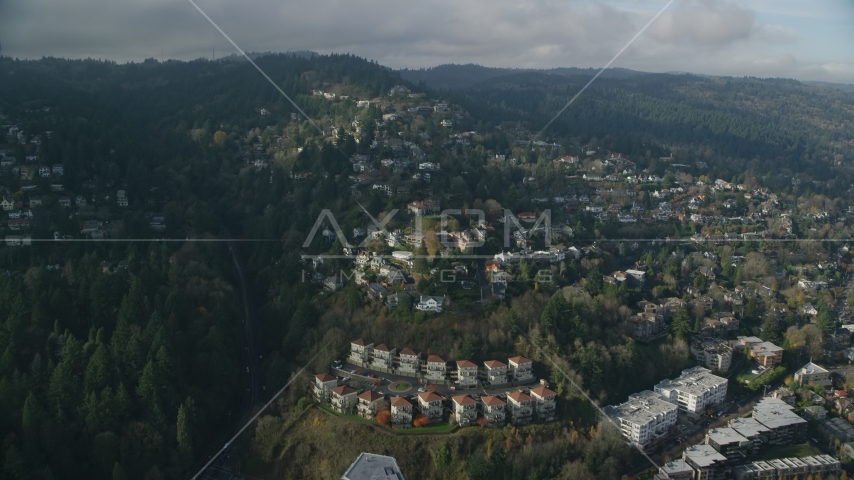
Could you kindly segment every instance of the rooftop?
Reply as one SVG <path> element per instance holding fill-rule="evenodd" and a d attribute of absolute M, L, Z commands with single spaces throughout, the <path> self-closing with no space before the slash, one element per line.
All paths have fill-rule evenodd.
<path fill-rule="evenodd" d="M 446 363 L 446 360 L 440 356 L 436 355 L 429 355 L 427 359 L 428 364 L 429 363 Z"/>
<path fill-rule="evenodd" d="M 822 367 L 811 362 L 809 362 L 800 369 L 796 374 L 802 375 L 807 374 L 828 373 L 828 370 Z"/>
<path fill-rule="evenodd" d="M 654 392 L 648 390 L 631 395 L 626 403 L 615 406 L 608 406 L 604 409 L 609 416 L 616 417 L 637 424 L 644 424 L 650 419 L 659 415 L 666 414 L 671 412 L 675 413 L 678 407 L 674 404 L 667 402 Z"/>
<path fill-rule="evenodd" d="M 689 393 L 700 394 L 710 388 L 727 384 L 727 379 L 711 374 L 711 371 L 702 367 L 694 367 L 683 371 L 679 377 L 673 380 L 665 379 L 658 383 L 655 387 L 657 389 L 673 389 Z"/>
<path fill-rule="evenodd" d="M 689 465 L 682 459 L 676 459 L 660 467 L 660 471 L 669 475 L 679 474 L 680 473 L 693 472 L 693 468 Z"/>
<path fill-rule="evenodd" d="M 689 460 L 699 468 L 711 466 L 717 462 L 725 462 L 727 459 L 710 445 L 701 444 L 692 446 L 685 450 L 683 456 L 684 459 Z"/>
<path fill-rule="evenodd" d="M 488 406 L 495 406 L 506 405 L 506 402 L 495 396 L 483 396 L 482 399 L 483 403 Z"/>
<path fill-rule="evenodd" d="M 766 427 L 773 429 L 781 428 L 789 425 L 806 424 L 806 420 L 797 415 L 792 411 L 793 407 L 778 399 L 765 397 L 754 407 L 753 418 Z"/>
<path fill-rule="evenodd" d="M 485 366 L 490 369 L 505 367 L 508 366 L 504 363 L 496 360 L 489 360 L 484 362 Z"/>
<path fill-rule="evenodd" d="M 399 407 L 412 406 L 412 405 L 409 401 L 402 397 L 397 396 L 392 398 L 391 402 L 391 406 L 395 407 Z"/>
<path fill-rule="evenodd" d="M 464 405 L 475 404 L 477 403 L 473 398 L 468 395 L 458 395 L 453 397 L 453 401 L 458 404 L 460 405 Z"/>
<path fill-rule="evenodd" d="M 717 428 L 710 430 L 707 434 L 707 439 L 721 446 L 736 443 L 740 443 L 749 442 L 749 440 L 743 436 L 737 431 L 729 427 L 725 427 L 723 428 Z"/>
<path fill-rule="evenodd" d="M 520 391 L 519 391 L 508 394 L 508 398 L 513 400 L 518 403 L 519 402 L 521 402 L 531 400 L 532 397 Z"/>
<path fill-rule="evenodd" d="M 368 453 L 361 453 L 342 476 L 341 480 L 405 480 L 394 457 L 379 455 Z"/>
<path fill-rule="evenodd" d="M 541 397 L 541 398 L 549 396 L 555 396 L 556 392 L 552 391 L 545 387 L 537 387 L 530 390 L 531 395 Z"/>
<path fill-rule="evenodd" d="M 750 438 L 760 434 L 768 432 L 769 428 L 763 425 L 753 418 L 737 418 L 730 421 L 729 426 L 741 435 L 745 437 Z"/>
<path fill-rule="evenodd" d="M 459 369 L 460 368 L 477 368 L 476 364 L 468 360 L 460 360 L 456 362 Z"/>
<path fill-rule="evenodd" d="M 509 359 L 509 362 L 513 364 L 519 365 L 525 363 L 532 363 L 532 360 L 529 359 L 521 356 L 516 356 L 518 357 L 513 357 Z"/>
<path fill-rule="evenodd" d="M 321 382 L 326 382 L 330 381 L 337 380 L 337 377 L 334 376 L 327 373 L 323 373 L 316 375 L 316 379 Z"/>

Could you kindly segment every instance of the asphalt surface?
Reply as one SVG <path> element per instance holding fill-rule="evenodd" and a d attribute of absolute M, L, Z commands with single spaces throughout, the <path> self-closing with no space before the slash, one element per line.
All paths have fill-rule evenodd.
<path fill-rule="evenodd" d="M 242 398 L 240 416 L 241 422 L 247 420 L 252 413 L 254 407 L 263 395 L 263 387 L 260 374 L 261 359 L 258 353 L 256 334 L 253 329 L 255 322 L 254 303 L 249 297 L 244 266 L 236 242 L 229 240 L 229 247 L 238 275 L 243 306 L 243 316 L 241 320 L 243 328 L 242 337 L 242 363 L 241 367 L 244 377 L 244 394 Z M 230 455 L 232 444 L 226 444 L 215 461 L 197 477 L 203 480 L 231 480 L 239 478 L 239 461 Z"/>

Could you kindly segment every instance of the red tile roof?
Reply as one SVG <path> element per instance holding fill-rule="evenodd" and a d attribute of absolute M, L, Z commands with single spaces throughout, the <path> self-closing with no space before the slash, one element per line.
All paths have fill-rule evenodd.
<path fill-rule="evenodd" d="M 360 399 L 366 400 L 369 402 L 373 402 L 382 398 L 384 396 L 378 392 L 372 390 L 368 390 L 357 396 Z"/>
<path fill-rule="evenodd" d="M 441 401 L 443 397 L 441 397 L 435 393 L 431 392 L 423 392 L 418 394 L 418 397 L 423 401 L 428 402 L 437 401 Z"/>
<path fill-rule="evenodd" d="M 374 350 L 385 351 L 389 351 L 389 349 L 385 344 L 381 344 L 374 347 Z"/>
<path fill-rule="evenodd" d="M 412 406 L 412 405 L 409 401 L 402 397 L 397 396 L 392 398 L 391 402 L 391 406 L 397 407 L 408 406 Z"/>
<path fill-rule="evenodd" d="M 476 364 L 468 360 L 461 360 L 456 362 L 459 369 L 460 368 L 477 368 Z"/>
<path fill-rule="evenodd" d="M 324 373 L 316 375 L 316 379 L 320 381 L 321 382 L 326 382 L 334 380 L 337 380 L 337 377 L 334 376 L 327 373 Z"/>
<path fill-rule="evenodd" d="M 334 393 L 338 395 L 346 395 L 357 392 L 357 390 L 347 385 L 343 385 L 330 390 Z"/>
<path fill-rule="evenodd" d="M 516 356 L 518 357 L 513 357 L 509 359 L 509 361 L 516 364 L 517 365 L 525 363 L 530 363 L 533 361 L 529 359 L 521 356 Z"/>
<path fill-rule="evenodd" d="M 492 369 L 497 368 L 504 367 L 508 366 L 504 363 L 496 360 L 488 360 L 490 361 L 485 361 L 484 363 L 488 368 Z"/>
<path fill-rule="evenodd" d="M 445 359 L 437 355 L 431 355 L 427 357 L 427 362 L 434 363 L 446 363 Z"/>
<path fill-rule="evenodd" d="M 539 387 L 537 388 L 531 389 L 531 394 L 534 395 L 541 397 L 541 398 L 544 397 L 556 395 L 556 392 L 550 390 L 544 387 Z"/>
<path fill-rule="evenodd" d="M 418 354 L 410 348 L 409 347 L 405 347 L 400 351 L 400 355 L 408 355 L 415 356 Z"/>
<path fill-rule="evenodd" d="M 351 344 L 352 344 L 360 346 L 364 346 L 366 345 L 366 341 L 364 339 L 360 338 L 352 341 L 351 340 Z"/>
<path fill-rule="evenodd" d="M 508 398 L 513 399 L 515 402 L 520 403 L 524 401 L 528 401 L 532 399 L 532 397 L 520 391 L 517 391 L 512 393 L 508 395 Z"/>
<path fill-rule="evenodd" d="M 484 396 L 481 400 L 485 405 L 490 406 L 506 405 L 506 402 L 495 396 Z"/>
<path fill-rule="evenodd" d="M 477 402 L 472 398 L 468 395 L 459 395 L 453 397 L 453 401 L 458 404 L 461 405 L 465 405 L 476 404 Z"/>

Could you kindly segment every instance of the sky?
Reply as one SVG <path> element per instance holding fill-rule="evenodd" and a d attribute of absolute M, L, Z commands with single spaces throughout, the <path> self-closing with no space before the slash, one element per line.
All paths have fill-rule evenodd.
<path fill-rule="evenodd" d="M 193 0 L 245 51 L 301 51 L 352 53 L 394 68 L 423 68 L 449 63 L 474 63 L 487 66 L 525 68 L 602 67 L 666 5 L 668 0 L 428 0 L 417 2 L 386 0 L 326 0 L 302 1 L 270 0 Z M 651 72 L 679 71 L 713 75 L 780 77 L 854 84 L 854 0 L 676 0 L 611 66 Z M 163 57 L 187 60 L 236 53 L 234 47 L 186 0 L 0 0 L 0 42 L 3 55 L 21 58 L 59 57 L 108 59 L 123 62 Z"/>

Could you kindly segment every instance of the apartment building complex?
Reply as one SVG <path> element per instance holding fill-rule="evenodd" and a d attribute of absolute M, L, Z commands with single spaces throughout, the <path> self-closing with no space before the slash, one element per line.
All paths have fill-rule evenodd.
<path fill-rule="evenodd" d="M 688 447 L 683 453 L 683 461 L 695 470 L 694 480 L 724 480 L 727 476 L 727 458 L 708 445 L 701 444 Z"/>
<path fill-rule="evenodd" d="M 725 341 L 720 339 L 704 336 L 698 336 L 691 340 L 690 352 L 695 358 L 698 364 L 713 371 L 717 371 L 721 372 L 729 370 L 732 362 L 733 350 L 731 346 Z"/>
<path fill-rule="evenodd" d="M 680 410 L 696 414 L 703 413 L 708 407 L 722 403 L 726 399 L 727 385 L 727 379 L 712 374 L 710 370 L 699 366 L 684 370 L 680 376 L 673 380 L 663 380 L 654 387 L 654 391 L 664 399 L 679 406 Z"/>
<path fill-rule="evenodd" d="M 808 422 L 793 412 L 794 407 L 778 399 L 767 397 L 761 400 L 754 406 L 752 418 L 768 429 L 767 445 L 788 445 L 802 441 L 805 436 Z"/>
<path fill-rule="evenodd" d="M 319 402 L 323 403 L 329 400 L 333 388 L 337 387 L 337 377 L 334 376 L 327 373 L 323 373 L 315 376 L 315 382 L 312 391 L 314 398 Z"/>
<path fill-rule="evenodd" d="M 516 425 L 523 425 L 530 422 L 533 415 L 533 409 L 534 405 L 533 401 L 533 397 L 520 391 L 508 394 L 507 399 L 507 409 L 511 417 L 512 422 Z"/>
<path fill-rule="evenodd" d="M 356 407 L 358 391 L 355 389 L 347 385 L 343 385 L 332 389 L 331 392 L 330 404 L 335 411 L 344 414 L 352 412 Z"/>
<path fill-rule="evenodd" d="M 382 394 L 372 390 L 368 390 L 358 395 L 357 412 L 360 417 L 371 420 L 375 417 L 379 410 L 380 405 L 384 398 Z"/>
<path fill-rule="evenodd" d="M 557 396 L 556 392 L 552 391 L 545 387 L 541 386 L 530 390 L 534 412 L 538 421 L 546 422 L 555 420 L 557 412 L 556 407 L 556 402 Z"/>
<path fill-rule="evenodd" d="M 422 392 L 417 395 L 417 404 L 419 413 L 427 417 L 430 423 L 435 423 L 440 422 L 443 418 L 443 398 L 432 392 Z"/>
<path fill-rule="evenodd" d="M 796 372 L 793 377 L 794 381 L 803 385 L 819 386 L 827 390 L 833 387 L 833 384 L 830 377 L 830 372 L 824 368 L 811 362 L 809 362 Z"/>
<path fill-rule="evenodd" d="M 392 425 L 397 428 L 408 428 L 412 426 L 413 416 L 413 405 L 409 401 L 402 397 L 397 396 L 392 398 L 390 403 L 391 405 L 391 413 Z"/>
<path fill-rule="evenodd" d="M 809 478 L 822 478 L 826 475 L 837 474 L 841 471 L 841 466 L 838 460 L 828 455 L 818 455 L 809 457 L 793 458 L 786 458 L 764 461 L 758 461 L 736 467 L 732 470 L 734 480 L 751 480 Z"/>
<path fill-rule="evenodd" d="M 534 380 L 533 369 L 533 361 L 524 357 L 519 356 L 510 358 L 508 364 L 510 377 L 515 381 L 521 383 Z"/>
<path fill-rule="evenodd" d="M 495 360 L 490 360 L 485 362 L 484 361 L 485 371 L 485 379 L 488 384 L 493 385 L 502 385 L 508 383 L 508 367 L 505 363 Z"/>
<path fill-rule="evenodd" d="M 749 349 L 751 358 L 759 364 L 769 368 L 772 368 L 782 363 L 783 349 L 773 343 L 764 341 L 757 337 L 741 336 L 737 338 L 740 348 Z"/>
<path fill-rule="evenodd" d="M 629 396 L 628 401 L 620 405 L 604 407 L 606 414 L 614 420 L 619 426 L 624 435 L 641 448 L 644 449 L 648 446 L 658 437 L 665 433 L 676 424 L 678 407 L 673 403 L 663 400 L 656 392 L 646 390 Z"/>
<path fill-rule="evenodd" d="M 497 396 L 485 396 L 481 398 L 482 406 L 482 412 L 487 421 L 489 426 L 494 427 L 503 427 L 505 423 L 506 419 L 505 409 L 506 403 Z"/>
<path fill-rule="evenodd" d="M 478 378 L 478 366 L 473 362 L 466 360 L 461 360 L 456 362 L 457 366 L 456 383 L 461 388 L 473 388 L 477 386 Z"/>
<path fill-rule="evenodd" d="M 453 397 L 452 401 L 453 405 L 453 413 L 458 424 L 463 427 L 473 425 L 478 416 L 477 401 L 468 395 L 458 395 Z"/>
<path fill-rule="evenodd" d="M 694 476 L 694 469 L 683 460 L 677 459 L 659 467 L 659 470 L 653 478 L 653 480 L 693 480 Z"/>

